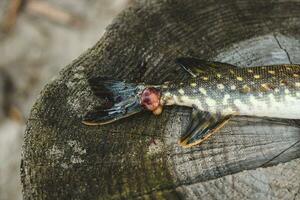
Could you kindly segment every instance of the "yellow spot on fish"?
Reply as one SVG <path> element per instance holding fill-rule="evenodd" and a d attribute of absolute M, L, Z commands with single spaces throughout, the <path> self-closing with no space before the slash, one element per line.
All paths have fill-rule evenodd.
<path fill-rule="evenodd" d="M 248 73 L 253 73 L 253 70 L 250 69 L 246 71 L 250 72 Z"/>
<path fill-rule="evenodd" d="M 260 77 L 260 75 L 254 75 L 255 80 L 256 79 L 259 79 Z"/>
<path fill-rule="evenodd" d="M 233 109 L 234 108 L 229 107 L 227 108 L 225 108 L 222 113 L 227 114 L 231 114 L 235 112 Z"/>
<path fill-rule="evenodd" d="M 171 96 L 171 93 L 169 92 L 167 92 L 163 95 L 167 96 Z"/>
<path fill-rule="evenodd" d="M 205 89 L 203 88 L 199 88 L 199 90 L 202 94 L 206 95 L 207 93 Z"/>
<path fill-rule="evenodd" d="M 204 80 L 208 80 L 208 77 L 200 77 Z"/>
<path fill-rule="evenodd" d="M 300 76 L 298 74 L 294 74 L 292 75 L 296 78 Z"/>
<path fill-rule="evenodd" d="M 241 91 L 241 92 L 246 93 L 250 92 L 251 88 L 247 85 L 244 85 Z"/>
<path fill-rule="evenodd" d="M 284 86 L 288 84 L 286 80 L 281 80 L 280 83 L 281 86 Z"/>
<path fill-rule="evenodd" d="M 224 89 L 224 85 L 223 84 L 219 84 L 218 83 L 217 88 L 221 90 Z"/>
<path fill-rule="evenodd" d="M 261 88 L 263 91 L 267 91 L 271 90 L 272 86 L 270 84 L 266 83 L 262 84 L 261 83 Z"/>
<path fill-rule="evenodd" d="M 242 81 L 243 81 L 243 78 L 241 77 L 236 77 L 237 80 Z"/>
<path fill-rule="evenodd" d="M 229 94 L 225 94 L 223 99 L 223 103 L 224 105 L 228 104 L 228 100 L 230 97 L 230 95 Z"/>
<path fill-rule="evenodd" d="M 236 73 L 232 70 L 229 70 L 231 74 L 235 74 Z"/>
<path fill-rule="evenodd" d="M 210 98 L 207 98 L 206 101 L 207 105 L 210 106 L 215 106 L 216 105 L 216 101 Z"/>
<path fill-rule="evenodd" d="M 162 85 L 162 88 L 167 89 L 169 87 L 166 85 Z"/>
<path fill-rule="evenodd" d="M 240 107 L 238 106 L 242 105 L 242 103 L 239 99 L 235 99 L 233 103 L 237 106 Z"/>
<path fill-rule="evenodd" d="M 285 94 L 289 94 L 291 92 L 287 89 L 285 89 Z"/>
<path fill-rule="evenodd" d="M 271 70 L 269 70 L 268 73 L 274 75 L 275 73 L 275 71 Z"/>
<path fill-rule="evenodd" d="M 220 78 L 222 77 L 222 75 L 218 73 L 217 72 L 217 77 Z"/>
<path fill-rule="evenodd" d="M 184 101 L 188 101 L 189 99 L 189 97 L 184 95 L 184 96 L 181 97 L 181 100 Z"/>
<path fill-rule="evenodd" d="M 198 85 L 196 83 L 192 83 L 190 84 L 192 87 L 196 87 Z"/>
<path fill-rule="evenodd" d="M 236 86 L 234 85 L 233 85 L 229 88 L 232 90 L 236 90 Z"/>
<path fill-rule="evenodd" d="M 182 96 L 184 94 L 184 90 L 183 89 L 179 89 L 178 91 Z"/>

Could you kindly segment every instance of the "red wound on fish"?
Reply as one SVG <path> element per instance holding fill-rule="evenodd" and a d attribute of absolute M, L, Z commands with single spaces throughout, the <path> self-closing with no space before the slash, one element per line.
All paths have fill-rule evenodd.
<path fill-rule="evenodd" d="M 149 88 L 144 89 L 141 95 L 141 105 L 145 107 L 147 109 L 151 111 L 153 111 L 157 109 L 160 105 L 160 99 L 161 95 L 159 89 L 153 87 L 149 87 Z"/>

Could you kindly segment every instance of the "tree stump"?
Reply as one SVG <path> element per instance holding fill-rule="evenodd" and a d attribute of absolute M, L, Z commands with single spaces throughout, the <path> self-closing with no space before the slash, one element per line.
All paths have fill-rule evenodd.
<path fill-rule="evenodd" d="M 167 1 L 156 0 L 152 1 L 137 1 L 129 8 L 120 14 L 108 28 L 106 33 L 97 44 L 65 68 L 56 79 L 46 86 L 32 109 L 26 130 L 21 171 L 24 199 L 217 199 L 300 199 L 300 131 L 299 122 L 295 120 L 276 120 L 242 117 L 236 117 L 209 140 L 195 148 L 183 149 L 176 143 L 188 124 L 191 108 L 167 107 L 159 117 L 146 112 L 103 126 L 87 126 L 81 123 L 81 117 L 93 104 L 102 103 L 92 95 L 87 83 L 87 77 L 107 76 L 132 82 L 143 82 L 159 84 L 165 81 L 181 81 L 190 77 L 181 68 L 174 63 L 174 59 L 181 56 L 192 56 L 204 59 L 223 61 L 240 66 L 248 66 L 285 63 L 300 63 L 300 1 L 248 1 L 244 0 L 210 1 L 201 0 Z"/>

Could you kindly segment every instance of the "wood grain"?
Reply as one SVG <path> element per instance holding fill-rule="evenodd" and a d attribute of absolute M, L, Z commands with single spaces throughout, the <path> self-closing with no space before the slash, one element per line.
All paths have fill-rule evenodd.
<path fill-rule="evenodd" d="M 278 120 L 236 117 L 217 134 L 202 145 L 194 148 L 183 149 L 176 143 L 179 137 L 187 126 L 191 109 L 174 107 L 165 109 L 162 115 L 157 117 L 145 112 L 105 126 L 86 126 L 81 123 L 81 117 L 90 106 L 102 103 L 92 96 L 86 82 L 87 78 L 102 75 L 134 82 L 160 83 L 170 80 L 181 81 L 189 77 L 179 66 L 174 64 L 174 58 L 185 55 L 228 62 L 242 66 L 248 66 L 275 63 L 299 63 L 300 39 L 300 1 L 253 1 L 237 0 L 219 1 L 215 0 L 205 1 L 164 1 L 138 1 L 117 17 L 97 44 L 65 68 L 55 80 L 45 87 L 33 108 L 26 130 L 21 169 L 24 199 L 202 199 L 230 199 L 234 198 L 255 199 L 299 199 L 300 129 L 299 122 L 294 120 Z"/>

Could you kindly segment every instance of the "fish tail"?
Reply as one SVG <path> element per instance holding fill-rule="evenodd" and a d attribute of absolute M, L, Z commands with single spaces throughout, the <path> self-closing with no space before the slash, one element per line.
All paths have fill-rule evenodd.
<path fill-rule="evenodd" d="M 126 83 L 123 81 L 118 81 L 107 78 L 97 77 L 88 80 L 89 85 L 94 95 L 104 100 L 105 103 L 102 105 L 94 108 L 86 114 L 83 118 L 82 122 L 87 125 L 101 125 L 110 123 L 122 118 L 124 118 L 139 112 L 142 110 L 142 106 L 140 104 L 140 99 L 139 95 L 141 91 L 143 86 L 138 84 Z"/>

